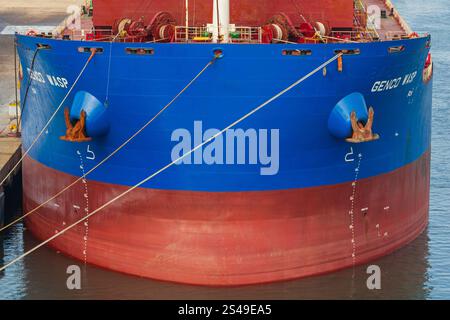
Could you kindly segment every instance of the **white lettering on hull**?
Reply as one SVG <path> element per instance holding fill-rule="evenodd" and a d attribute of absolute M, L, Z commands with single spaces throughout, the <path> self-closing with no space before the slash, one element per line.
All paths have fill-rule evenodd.
<path fill-rule="evenodd" d="M 61 88 L 66 89 L 68 88 L 69 83 L 67 79 L 63 77 L 49 74 L 44 74 L 40 72 L 33 70 L 33 71 L 29 68 L 27 68 L 28 73 L 30 77 L 32 80 L 42 84 L 47 84 L 47 82 L 52 86 Z"/>

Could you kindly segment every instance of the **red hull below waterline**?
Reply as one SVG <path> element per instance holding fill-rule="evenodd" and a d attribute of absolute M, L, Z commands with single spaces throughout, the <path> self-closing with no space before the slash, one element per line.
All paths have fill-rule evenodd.
<path fill-rule="evenodd" d="M 90 218 L 85 224 L 81 224 L 51 242 L 52 247 L 68 255 L 95 265 L 129 274 L 168 281 L 200 285 L 222 286 L 264 283 L 298 278 L 330 272 L 357 264 L 361 264 L 390 253 L 415 239 L 428 225 L 430 155 L 428 151 L 418 160 L 398 170 L 375 177 L 337 185 L 281 191 L 213 193 L 139 189 Z M 38 239 L 43 240 L 48 238 L 122 192 L 127 187 L 88 181 L 78 184 L 28 218 L 27 226 Z M 28 212 L 78 178 L 51 169 L 27 157 L 24 162 L 24 209 Z"/>

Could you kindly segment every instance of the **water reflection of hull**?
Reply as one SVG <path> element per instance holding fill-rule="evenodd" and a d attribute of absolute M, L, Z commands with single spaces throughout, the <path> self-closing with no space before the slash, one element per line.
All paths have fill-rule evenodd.
<path fill-rule="evenodd" d="M 21 212 L 22 196 L 22 175 L 20 170 L 14 175 L 13 179 L 9 183 L 5 185 L 2 191 L 2 199 L 0 199 L 0 205 L 3 211 L 2 216 L 4 225 L 9 223 Z M 10 250 L 10 243 L 15 241 L 10 239 L 18 235 L 13 231 L 11 232 L 7 229 L 0 233 L 0 265 L 4 265 L 6 259 L 5 256 L 5 247 L 6 251 Z M 0 272 L 0 277 L 2 277 L 2 272 Z M 9 259 L 12 257 L 8 257 Z M 17 241 L 19 243 L 21 242 Z"/>

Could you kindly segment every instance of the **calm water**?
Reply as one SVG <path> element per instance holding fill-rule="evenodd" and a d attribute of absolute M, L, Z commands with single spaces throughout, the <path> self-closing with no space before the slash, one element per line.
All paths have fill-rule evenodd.
<path fill-rule="evenodd" d="M 433 55 L 436 66 L 434 84 L 433 150 L 430 224 L 428 230 L 418 239 L 407 247 L 387 257 L 375 262 L 382 269 L 382 290 L 374 292 L 366 288 L 366 266 L 334 273 L 330 275 L 276 284 L 227 289 L 214 289 L 170 284 L 123 275 L 88 266 L 82 266 L 82 290 L 74 292 L 66 289 L 66 268 L 70 265 L 79 263 L 45 247 L 9 269 L 0 277 L 0 299 L 78 299 L 82 298 L 117 299 L 139 298 L 146 299 L 247 299 L 312 299 L 317 298 L 334 299 L 338 298 L 349 299 L 361 298 L 366 299 L 450 299 L 450 163 L 450 124 L 450 87 L 447 81 L 450 77 L 450 9 L 446 0 L 396 0 L 395 3 L 415 30 L 432 32 L 433 38 Z M 21 224 L 4 235 L 3 248 L 0 241 L 0 256 L 3 249 L 5 261 L 9 261 L 37 243 Z"/>

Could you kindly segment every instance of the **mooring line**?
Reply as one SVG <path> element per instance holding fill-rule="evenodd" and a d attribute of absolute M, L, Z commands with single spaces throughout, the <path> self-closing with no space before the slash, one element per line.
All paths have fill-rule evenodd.
<path fill-rule="evenodd" d="M 19 160 L 0 183 L 0 185 L 4 185 L 3 184 L 17 168 L 22 162 L 39 139 L 49 126 L 54 118 L 65 102 L 84 72 L 96 53 L 95 48 L 91 54 L 89 58 L 71 87 L 63 99 L 58 107 L 54 112 L 44 127 L 36 137 L 28 148 L 23 154 Z M 31 73 L 30 76 L 31 78 Z"/>
<path fill-rule="evenodd" d="M 4 231 L 13 225 L 19 222 L 28 216 L 32 214 L 50 202 L 58 197 L 66 191 L 85 178 L 94 171 L 106 162 L 116 154 L 128 144 L 137 136 L 142 132 L 164 112 L 195 82 L 218 58 L 218 56 L 215 56 L 176 96 L 166 105 L 153 117 L 129 138 L 116 149 L 100 162 L 82 176 L 64 188 L 46 201 L 42 203 L 38 206 L 15 220 L 1 228 L 0 227 L 0 232 Z"/>
<path fill-rule="evenodd" d="M 119 35 L 120 33 L 119 31 L 112 39 L 110 42 L 109 53 L 108 70 L 107 79 L 106 92 L 105 105 L 108 106 L 109 104 L 109 94 L 110 82 L 111 66 L 112 56 L 113 44 Z"/>
<path fill-rule="evenodd" d="M 81 223 L 122 198 L 171 167 L 180 161 L 189 156 L 202 147 L 222 135 L 228 130 L 245 120 L 266 106 L 294 88 L 336 60 L 343 54 L 339 53 L 294 83 L 271 98 L 249 112 L 219 132 L 202 143 L 198 145 L 183 155 L 136 184 L 90 213 L 81 219 L 75 222 L 46 240 L 0 268 L 0 272 L 4 271 L 5 269 L 19 261 L 40 248 L 73 228 Z"/>

